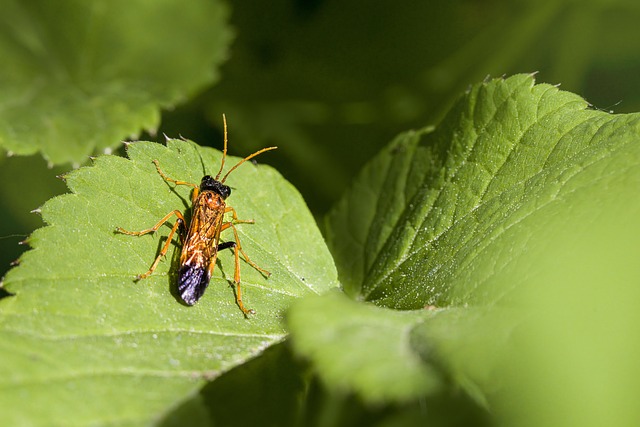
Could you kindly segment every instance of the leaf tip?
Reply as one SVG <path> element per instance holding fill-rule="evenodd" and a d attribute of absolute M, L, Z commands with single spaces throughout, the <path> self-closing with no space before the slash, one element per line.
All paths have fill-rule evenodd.
<path fill-rule="evenodd" d="M 12 297 L 16 295 L 14 294 L 16 293 L 10 292 L 4 287 L 4 277 L 1 277 L 0 280 L 0 290 L 1 288 L 4 294 L 2 297 L 3 299 L 8 297 Z"/>

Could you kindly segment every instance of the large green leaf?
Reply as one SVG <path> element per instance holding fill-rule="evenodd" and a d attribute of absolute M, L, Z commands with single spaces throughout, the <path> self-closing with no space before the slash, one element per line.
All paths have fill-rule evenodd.
<path fill-rule="evenodd" d="M 570 306 L 572 292 L 585 304 L 578 281 L 554 261 L 572 250 L 582 250 L 580 235 L 599 232 L 601 247 L 619 247 L 638 254 L 638 242 L 631 237 L 639 225 L 637 196 L 640 189 L 640 121 L 639 115 L 614 115 L 590 109 L 582 98 L 545 84 L 535 85 L 532 76 L 519 75 L 475 85 L 462 97 L 435 131 L 410 132 L 402 135 L 367 166 L 327 220 L 328 240 L 347 291 L 355 298 L 396 309 L 445 308 L 421 322 L 422 310 L 410 311 L 414 324 L 405 332 L 411 343 L 402 358 L 417 352 L 427 365 L 441 367 L 485 405 L 490 394 L 506 377 L 504 360 L 509 358 L 509 335 L 520 322 L 531 321 L 536 332 L 523 339 L 539 340 L 546 328 L 553 332 L 551 322 L 536 322 L 535 318 L 545 300 L 560 299 Z M 319 367 L 331 358 L 332 371 L 319 370 L 328 383 L 344 386 L 345 382 L 368 399 L 380 399 L 370 390 L 386 390 L 391 399 L 402 375 L 369 375 L 369 386 L 363 389 L 355 376 L 334 380 L 330 373 L 355 365 L 364 366 L 369 357 L 395 345 L 395 338 L 384 339 L 384 344 L 367 337 L 361 310 L 352 309 L 328 323 L 333 331 L 324 331 L 323 336 L 349 329 L 353 348 L 347 356 L 324 344 L 322 336 L 313 339 L 314 318 L 332 312 L 333 299 L 326 295 L 315 302 L 315 313 L 308 309 L 304 316 L 291 317 L 293 335 L 306 337 L 296 347 Z M 569 271 L 587 266 L 599 272 L 585 277 L 585 290 L 611 286 L 601 278 L 610 276 L 617 293 L 633 299 L 640 278 L 631 264 L 621 270 L 605 257 L 598 263 L 599 248 L 583 260 L 574 259 L 565 266 Z M 599 227 L 607 227 L 617 215 L 630 233 L 609 241 Z M 391 321 L 395 316 L 392 310 L 379 312 L 379 324 Z M 558 367 L 571 361 L 559 356 L 551 359 Z M 602 312 L 615 314 L 615 305 L 606 303 Z M 626 330 L 621 316 L 616 316 L 615 327 Z M 632 213 L 619 216 L 625 202 Z M 404 391 L 411 390 L 411 382 L 404 380 Z M 588 354 L 589 345 L 583 341 L 583 351 Z M 601 337 L 594 337 L 593 343 L 604 342 Z M 540 286 L 540 277 L 545 277 L 546 286 Z M 510 366 L 525 367 L 517 361 Z M 628 357 L 638 357 L 634 349 Z M 557 270 L 545 269 L 554 264 Z"/>
<path fill-rule="evenodd" d="M 226 25 L 226 8 L 221 2 L 199 0 L 186 5 L 176 0 L 90 1 L 67 0 L 54 2 L 1 0 L 2 12 L 0 19 L 0 50 L 4 65 L 0 71 L 0 147 L 17 154 L 31 154 L 38 151 L 52 163 L 71 162 L 82 163 L 93 150 L 116 146 L 122 140 L 143 130 L 153 131 L 158 126 L 160 108 L 171 106 L 214 80 L 215 66 L 224 60 L 231 33 Z"/>
<path fill-rule="evenodd" d="M 341 273 L 349 287 L 366 299 L 398 308 L 418 308 L 428 304 L 441 306 L 475 301 L 488 291 L 485 284 L 493 273 L 526 249 L 526 230 L 521 238 L 505 242 L 499 237 L 507 230 L 546 205 L 562 206 L 564 197 L 578 188 L 588 187 L 601 176 L 613 156 L 636 141 L 639 119 L 634 115 L 617 116 L 588 108 L 588 104 L 578 96 L 545 84 L 534 85 L 532 76 L 518 75 L 504 81 L 498 80 L 476 86 L 459 101 L 433 133 L 415 132 L 403 135 L 368 166 L 328 219 L 329 239 Z M 489 254 L 490 262 L 483 264 L 474 261 L 482 254 Z"/>
<path fill-rule="evenodd" d="M 47 227 L 35 231 L 29 240 L 33 249 L 23 255 L 20 266 L 9 272 L 3 285 L 15 295 L 0 302 L 0 321 L 2 354 L 0 406 L 13 409 L 0 411 L 1 425 L 16 425 L 22 422 L 34 425 L 143 424 L 162 417 L 207 381 L 259 354 L 263 349 L 286 338 L 282 315 L 293 300 L 337 286 L 335 268 L 312 217 L 297 191 L 272 168 L 245 163 L 226 180 L 234 191 L 228 200 L 242 219 L 254 219 L 256 224 L 241 224 L 237 226 L 244 250 L 255 262 L 273 274 L 267 279 L 243 261 L 241 268 L 245 304 L 257 312 L 246 320 L 236 305 L 230 282 L 233 278 L 233 253 L 222 251 L 209 288 L 198 304 L 190 308 L 178 302 L 174 286 L 178 250 L 175 243 L 152 276 L 140 282 L 134 282 L 135 275 L 147 271 L 169 231 L 169 225 L 162 226 L 156 234 L 137 237 L 113 233 L 118 226 L 133 230 L 147 229 L 173 209 L 185 210 L 189 204 L 190 187 L 169 185 L 157 172 L 152 160 L 157 159 L 166 175 L 198 184 L 204 172 L 215 175 L 220 165 L 220 152 L 185 141 L 169 140 L 166 146 L 142 141 L 128 146 L 129 160 L 114 156 L 100 156 L 92 167 L 82 168 L 67 175 L 67 183 L 72 192 L 48 201 L 41 210 Z M 227 169 L 240 159 L 227 157 Z M 222 239 L 234 238 L 230 230 L 223 232 Z"/>

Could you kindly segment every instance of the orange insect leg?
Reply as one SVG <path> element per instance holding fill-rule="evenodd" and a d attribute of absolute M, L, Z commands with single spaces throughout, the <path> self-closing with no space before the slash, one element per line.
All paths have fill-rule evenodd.
<path fill-rule="evenodd" d="M 240 241 L 237 230 L 234 223 L 254 223 L 254 220 L 239 220 L 236 212 L 233 207 L 227 206 L 225 209 L 225 213 L 232 213 L 233 222 L 224 223 L 221 228 L 221 231 L 232 228 L 234 235 L 235 244 L 233 245 L 235 262 L 234 269 L 234 283 L 236 287 L 236 303 L 245 315 L 250 314 L 255 314 L 255 310 L 245 308 L 242 299 L 242 297 L 240 263 L 239 255 L 242 254 L 246 262 L 266 276 L 270 276 L 271 273 L 263 269 L 253 262 L 243 250 Z"/>
<path fill-rule="evenodd" d="M 237 223 L 254 223 L 254 220 L 239 220 L 236 212 L 233 207 L 227 206 L 225 210 L 225 213 L 231 212 L 233 220 L 234 221 L 223 224 L 221 231 L 231 227 L 233 231 L 236 244 L 238 249 L 242 254 L 246 261 L 246 262 L 266 276 L 268 277 L 272 274 L 264 269 L 263 269 L 253 262 L 243 250 L 240 241 L 236 228 L 234 224 Z M 236 282 L 239 282 L 239 274 L 238 279 Z"/>
<path fill-rule="evenodd" d="M 164 172 L 160 169 L 158 160 L 153 159 L 153 163 L 155 164 L 157 171 L 165 181 L 172 182 L 178 185 L 185 185 L 193 187 L 194 189 L 192 196 L 192 204 L 196 200 L 199 193 L 199 187 L 197 184 L 191 183 L 184 181 L 176 180 L 167 176 Z"/>
<path fill-rule="evenodd" d="M 136 232 L 128 231 L 120 227 L 116 228 L 116 231 L 123 234 L 138 236 L 154 232 L 167 221 L 172 215 L 176 215 L 178 218 L 167 238 L 167 240 L 159 254 L 148 271 L 142 274 L 136 276 L 136 280 L 144 279 L 153 273 L 160 261 L 166 254 L 171 243 L 173 236 L 180 225 L 185 223 L 184 217 L 180 211 L 174 210 L 161 219 L 160 221 L 151 228 Z"/>

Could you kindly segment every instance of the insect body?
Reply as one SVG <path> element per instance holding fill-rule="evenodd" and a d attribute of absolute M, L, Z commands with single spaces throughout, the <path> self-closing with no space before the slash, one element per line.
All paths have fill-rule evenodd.
<path fill-rule="evenodd" d="M 277 147 L 264 148 L 246 157 L 232 168 L 220 179 L 227 153 L 227 128 L 226 119 L 223 115 L 224 125 L 224 147 L 220 170 L 215 178 L 207 175 L 202 178 L 200 185 L 173 179 L 165 175 L 160 168 L 158 161 L 153 160 L 158 172 L 165 181 L 180 185 L 187 185 L 194 188 L 192 195 L 192 217 L 187 231 L 185 218 L 180 211 L 175 210 L 165 216 L 152 228 L 137 232 L 128 231 L 118 227 L 116 231 L 125 234 L 138 236 L 154 232 L 174 215 L 177 219 L 160 253 L 148 271 L 137 276 L 138 279 L 146 278 L 154 271 L 161 259 L 166 253 L 176 231 L 178 231 L 183 245 L 181 254 L 177 288 L 181 298 L 187 305 L 194 305 L 202 296 L 210 281 L 219 251 L 228 248 L 233 248 L 235 257 L 234 282 L 236 289 L 236 303 L 245 315 L 255 312 L 243 306 L 240 282 L 240 264 L 239 254 L 242 254 L 246 262 L 267 277 L 270 273 L 256 265 L 242 249 L 235 224 L 242 223 L 253 223 L 253 220 L 239 220 L 234 208 L 225 203 L 231 192 L 230 187 L 224 184 L 229 174 L 246 161 L 266 151 L 276 149 Z M 233 229 L 234 241 L 220 242 L 221 232 L 229 228 Z M 224 215 L 231 212 L 232 221 L 225 221 Z"/>

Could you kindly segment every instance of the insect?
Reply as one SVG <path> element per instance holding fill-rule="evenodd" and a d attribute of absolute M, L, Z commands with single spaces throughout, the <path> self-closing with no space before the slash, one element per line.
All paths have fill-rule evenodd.
<path fill-rule="evenodd" d="M 118 227 L 115 231 L 124 234 L 138 236 L 155 232 L 174 215 L 177 217 L 165 244 L 148 271 L 135 277 L 138 281 L 151 275 L 168 250 L 174 234 L 178 231 L 182 244 L 177 289 L 182 300 L 188 305 L 194 305 L 203 295 L 210 281 L 216 262 L 219 251 L 233 248 L 235 257 L 234 279 L 236 303 L 244 315 L 255 314 L 254 310 L 245 308 L 243 304 L 240 280 L 240 253 L 245 261 L 268 278 L 270 273 L 256 265 L 247 255 L 242 248 L 236 227 L 239 223 L 254 223 L 254 220 L 239 220 L 234 208 L 226 204 L 226 199 L 231 195 L 231 188 L 224 184 L 229 175 L 242 164 L 260 154 L 278 148 L 274 147 L 264 148 L 244 158 L 234 166 L 220 179 L 225 163 L 228 142 L 226 118 L 223 114 L 224 132 L 224 148 L 220 168 L 215 178 L 209 175 L 204 176 L 199 185 L 170 178 L 161 169 L 158 161 L 154 160 L 157 171 L 164 180 L 179 185 L 193 186 L 191 220 L 187 227 L 187 222 L 179 210 L 171 211 L 150 229 L 134 232 Z M 234 240 L 230 241 L 220 242 L 221 232 L 230 228 L 233 230 Z M 224 216 L 230 212 L 232 216 L 231 221 L 225 221 Z"/>

